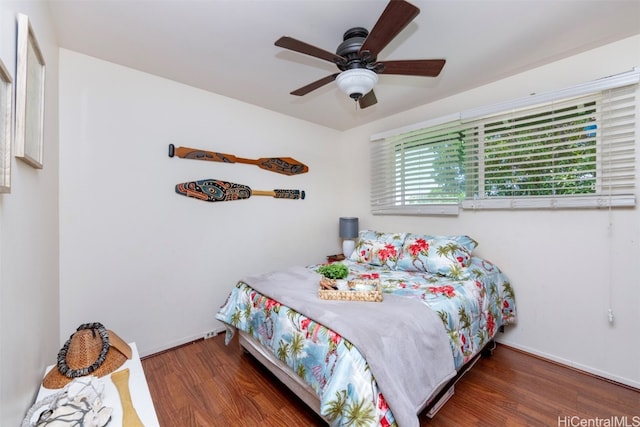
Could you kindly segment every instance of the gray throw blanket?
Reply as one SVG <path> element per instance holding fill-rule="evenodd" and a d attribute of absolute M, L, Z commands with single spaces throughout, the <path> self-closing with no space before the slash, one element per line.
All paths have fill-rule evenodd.
<path fill-rule="evenodd" d="M 384 302 L 362 302 L 323 300 L 318 297 L 320 275 L 303 267 L 295 267 L 287 270 L 249 276 L 241 280 L 257 291 L 295 310 L 335 331 L 355 345 L 365 358 L 378 385 L 400 427 L 419 427 L 418 414 L 439 387 L 455 375 L 455 369 L 449 341 L 442 323 L 438 315 L 418 300 L 394 295 L 384 294 Z"/>

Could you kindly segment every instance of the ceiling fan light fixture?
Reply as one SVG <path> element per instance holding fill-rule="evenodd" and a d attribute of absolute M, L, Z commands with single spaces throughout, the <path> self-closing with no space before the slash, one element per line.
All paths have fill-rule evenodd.
<path fill-rule="evenodd" d="M 356 68 L 343 71 L 336 78 L 336 83 L 341 90 L 355 100 L 356 100 L 370 92 L 378 81 L 378 77 L 376 73 L 370 70 L 363 68 Z"/>

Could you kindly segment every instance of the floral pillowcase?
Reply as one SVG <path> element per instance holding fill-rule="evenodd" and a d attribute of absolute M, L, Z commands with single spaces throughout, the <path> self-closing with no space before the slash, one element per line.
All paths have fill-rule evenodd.
<path fill-rule="evenodd" d="M 359 233 L 359 241 L 350 257 L 350 260 L 362 263 L 370 264 L 376 266 L 383 266 L 391 269 L 395 268 L 403 246 L 403 243 L 407 234 L 405 233 L 381 233 L 376 231 L 364 230 Z"/>
<path fill-rule="evenodd" d="M 478 245 L 476 241 L 467 236 L 436 236 L 408 234 L 403 245 L 396 269 L 405 271 L 426 272 L 454 278 L 463 277 L 470 262 L 472 250 Z"/>

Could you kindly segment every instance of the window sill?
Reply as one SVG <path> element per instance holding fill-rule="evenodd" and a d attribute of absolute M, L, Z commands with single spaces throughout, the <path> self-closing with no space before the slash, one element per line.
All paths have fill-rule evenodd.
<path fill-rule="evenodd" d="M 618 195 L 614 196 L 576 196 L 560 198 L 544 197 L 537 198 L 517 199 L 506 198 L 466 200 L 462 201 L 462 208 L 467 210 L 498 209 L 576 209 L 593 208 L 624 207 L 634 207 L 636 203 L 634 195 Z"/>

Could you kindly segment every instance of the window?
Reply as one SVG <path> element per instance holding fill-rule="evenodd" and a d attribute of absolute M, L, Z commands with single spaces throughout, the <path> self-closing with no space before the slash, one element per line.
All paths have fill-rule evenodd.
<path fill-rule="evenodd" d="M 373 189 L 372 200 L 375 204 L 374 213 L 436 213 L 445 214 L 456 213 L 465 193 L 465 175 L 462 169 L 464 162 L 465 146 L 464 133 L 458 120 L 407 133 L 374 144 L 372 162 Z"/>
<path fill-rule="evenodd" d="M 457 214 L 460 207 L 473 209 L 635 206 L 635 151 L 636 93 L 639 74 L 635 71 L 556 93 L 539 95 L 511 103 L 468 112 L 372 137 L 372 213 L 377 214 Z"/>

